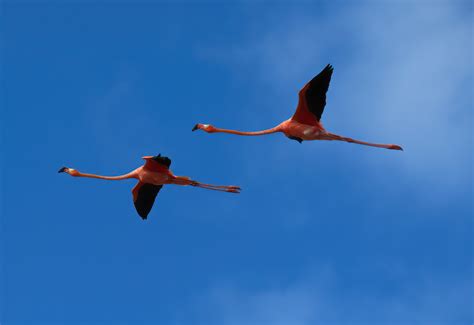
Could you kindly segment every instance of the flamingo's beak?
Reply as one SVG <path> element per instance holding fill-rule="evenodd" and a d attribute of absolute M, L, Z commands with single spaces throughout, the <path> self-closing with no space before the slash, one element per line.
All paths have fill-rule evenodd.
<path fill-rule="evenodd" d="M 68 169 L 67 167 L 63 167 L 59 169 L 58 173 L 66 172 Z"/>
<path fill-rule="evenodd" d="M 141 158 L 145 160 L 153 158 L 153 156 L 144 156 Z"/>
<path fill-rule="evenodd" d="M 193 127 L 192 131 L 198 130 L 199 128 L 199 124 L 197 124 Z"/>

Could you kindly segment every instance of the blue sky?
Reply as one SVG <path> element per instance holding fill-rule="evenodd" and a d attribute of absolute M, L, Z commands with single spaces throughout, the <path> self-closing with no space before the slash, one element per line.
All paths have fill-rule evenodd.
<path fill-rule="evenodd" d="M 367 3 L 327 2 L 294 4 L 253 2 L 227 4 L 209 3 L 101 2 L 33 3 L 7 1 L 2 7 L 2 173 L 1 202 L 2 278 L 0 294 L 2 324 L 423 324 L 467 324 L 473 322 L 472 209 L 473 6 L 467 2 L 443 1 Z M 363 140 L 402 144 L 404 153 L 334 142 L 307 142 L 300 144 L 278 135 L 251 138 L 190 132 L 196 122 L 251 131 L 271 127 L 292 115 L 300 87 L 329 63 L 335 67 L 322 122 L 329 131 Z M 137 216 L 130 196 L 134 181 L 112 182 L 71 178 L 55 173 L 63 164 L 83 171 L 112 175 L 126 172 L 142 164 L 140 157 L 160 153 L 171 157 L 173 172 L 205 182 L 243 186 L 241 196 L 190 188 L 166 186 L 161 192 L 146 223 Z"/>

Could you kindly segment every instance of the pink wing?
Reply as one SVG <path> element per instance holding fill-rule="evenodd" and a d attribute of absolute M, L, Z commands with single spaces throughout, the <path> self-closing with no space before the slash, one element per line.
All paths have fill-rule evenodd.
<path fill-rule="evenodd" d="M 326 95 L 334 68 L 328 64 L 324 69 L 301 89 L 299 93 L 299 102 L 295 113 L 291 119 L 300 123 L 310 125 L 316 126 L 318 125 L 326 104 Z"/>

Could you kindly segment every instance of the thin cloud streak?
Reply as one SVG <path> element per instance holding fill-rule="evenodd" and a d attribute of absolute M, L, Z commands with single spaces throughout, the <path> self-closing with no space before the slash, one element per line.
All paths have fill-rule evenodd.
<path fill-rule="evenodd" d="M 470 317 L 470 289 L 468 281 L 460 281 L 460 279 L 438 279 L 424 273 L 411 273 L 407 286 L 396 290 L 390 294 L 381 295 L 375 292 L 361 292 L 350 290 L 341 291 L 341 286 L 345 285 L 340 276 L 330 266 L 318 269 L 313 269 L 305 275 L 285 285 L 277 284 L 262 289 L 250 290 L 240 289 L 236 282 L 222 282 L 210 289 L 208 293 L 202 296 L 199 304 L 202 318 L 207 322 L 229 325 L 238 324 L 293 324 L 297 325 L 316 324 L 459 324 Z M 383 272 L 389 278 L 405 277 L 409 274 L 401 274 L 386 268 L 380 268 L 378 272 Z"/>

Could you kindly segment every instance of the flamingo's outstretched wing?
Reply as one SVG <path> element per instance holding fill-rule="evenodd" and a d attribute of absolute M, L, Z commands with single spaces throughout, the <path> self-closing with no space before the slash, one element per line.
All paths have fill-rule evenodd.
<path fill-rule="evenodd" d="M 291 119 L 300 123 L 310 125 L 318 125 L 326 103 L 326 95 L 333 71 L 333 68 L 329 63 L 323 70 L 303 87 L 299 93 L 299 100 L 297 110 Z"/>
<path fill-rule="evenodd" d="M 143 220 L 147 219 L 147 216 L 151 210 L 153 206 L 156 197 L 163 185 L 155 185 L 147 183 L 138 182 L 132 191 L 134 204 L 137 211 L 140 216 Z"/>

